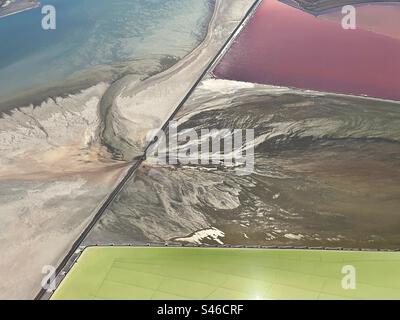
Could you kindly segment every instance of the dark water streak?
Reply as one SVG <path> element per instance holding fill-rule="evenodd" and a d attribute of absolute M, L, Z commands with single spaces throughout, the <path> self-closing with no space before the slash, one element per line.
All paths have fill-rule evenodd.
<path fill-rule="evenodd" d="M 342 96 L 305 94 L 300 92 L 266 93 L 261 89 L 244 89 L 231 94 L 217 94 L 199 90 L 177 117 L 181 122 L 180 130 L 187 128 L 203 129 L 242 128 L 255 128 L 256 137 L 263 137 L 256 147 L 256 171 L 250 176 L 239 177 L 231 168 L 203 166 L 155 166 L 149 163 L 142 165 L 133 181 L 129 183 L 110 207 L 88 238 L 86 243 L 131 243 L 137 241 L 170 241 L 178 237 L 184 237 L 204 229 L 215 227 L 225 233 L 225 237 L 220 239 L 224 244 L 335 246 L 362 248 L 395 248 L 400 246 L 398 231 L 400 227 L 400 112 L 398 103 Z M 216 243 L 209 239 L 203 239 L 202 243 Z"/>

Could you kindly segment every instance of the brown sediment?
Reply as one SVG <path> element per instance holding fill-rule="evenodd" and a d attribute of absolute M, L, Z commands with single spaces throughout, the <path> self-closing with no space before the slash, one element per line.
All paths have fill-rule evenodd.
<path fill-rule="evenodd" d="M 161 55 L 151 55 L 147 57 L 116 62 L 110 65 L 98 65 L 74 74 L 63 80 L 57 81 L 50 84 L 38 86 L 13 94 L 0 97 L 0 118 L 3 113 L 9 113 L 14 109 L 31 105 L 38 108 L 44 102 L 50 99 L 55 100 L 61 98 L 66 98 L 72 95 L 78 94 L 82 91 L 96 85 L 101 82 L 105 82 L 111 84 L 128 74 L 137 74 L 145 78 L 149 77 L 171 67 L 178 61 L 176 57 Z M 145 74 L 142 70 L 146 70 Z"/>
<path fill-rule="evenodd" d="M 208 129 L 227 128 L 255 129 L 257 144 L 255 148 L 255 171 L 247 176 L 237 176 L 230 167 L 196 165 L 190 166 L 154 165 L 150 162 L 144 163 L 108 209 L 87 239 L 86 244 L 153 242 L 171 241 L 205 243 L 236 245 L 280 245 L 394 249 L 400 247 L 399 227 L 400 189 L 400 102 L 290 89 L 215 79 L 204 80 L 176 117 L 181 130 L 189 128 L 198 130 L 207 125 Z"/>
<path fill-rule="evenodd" d="M 0 180 L 1 198 L 4 222 L 0 227 L 5 229 L 0 246 L 3 258 L 0 263 L 0 276 L 8 278 L 0 282 L 0 297 L 9 298 L 33 298 L 39 290 L 42 277 L 41 268 L 45 265 L 58 265 L 80 234 L 87 226 L 107 196 L 125 175 L 132 163 L 115 161 L 109 151 L 98 157 L 99 140 L 98 131 L 100 122 L 99 115 L 100 101 L 111 83 L 105 81 L 92 88 L 79 90 L 78 97 L 70 95 L 45 101 L 38 107 L 23 107 L 9 111 L 0 120 L 7 124 L 3 138 L 8 142 L 16 142 L 10 146 L 3 146 L 10 156 L 0 161 L 15 173 L 14 177 L 4 171 Z M 195 50 L 170 69 L 146 80 L 138 86 L 136 83 L 122 91 L 113 107 L 114 121 L 123 121 L 128 133 L 135 132 L 136 126 L 140 124 L 139 132 L 157 128 L 170 115 L 187 92 L 197 80 L 252 4 L 254 0 L 217 0 L 206 38 Z M 135 142 L 143 137 L 133 135 L 126 137 Z M 119 118 L 119 115 L 127 116 L 134 107 L 134 117 Z M 43 174 L 46 166 L 50 166 L 47 178 Z M 30 167 L 28 160 L 23 164 L 22 159 L 34 159 Z M 159 120 L 156 123 L 149 121 L 155 117 Z M 64 125 L 56 126 L 58 120 Z M 73 124 L 68 120 L 73 117 Z M 27 179 L 22 179 L 22 172 Z M 24 264 L 20 261 L 30 261 Z M 8 271 L 13 270 L 12 276 Z"/>
<path fill-rule="evenodd" d="M 233 2 L 228 0 L 216 0 L 213 15 L 209 25 L 207 34 L 204 40 L 198 47 L 169 69 L 143 81 L 138 84 L 133 82 L 125 86 L 113 103 L 108 115 L 113 118 L 114 125 L 118 128 L 125 141 L 124 145 L 138 145 L 144 150 L 147 133 L 151 130 L 159 130 L 195 83 L 224 44 L 226 40 L 240 22 L 244 15 L 256 1 L 254 0 L 238 0 Z M 109 126 L 106 130 L 114 130 Z M 111 146 L 113 141 L 107 141 Z"/>

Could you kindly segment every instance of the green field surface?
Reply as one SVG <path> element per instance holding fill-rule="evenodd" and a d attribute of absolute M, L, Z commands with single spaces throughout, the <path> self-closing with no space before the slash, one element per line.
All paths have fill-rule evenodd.
<path fill-rule="evenodd" d="M 242 299 L 246 300 L 257 299 L 400 299 L 400 253 L 388 252 L 332 251 L 284 249 L 252 249 L 194 248 L 110 247 L 88 247 L 82 254 L 53 295 L 51 299 L 168 299 Z M 342 282 L 346 274 L 342 273 L 344 266 L 354 266 L 356 289 L 343 289 Z"/>

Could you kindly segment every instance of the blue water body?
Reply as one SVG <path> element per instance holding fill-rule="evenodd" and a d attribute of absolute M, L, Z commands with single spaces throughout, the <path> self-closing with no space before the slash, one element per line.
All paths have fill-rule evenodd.
<path fill-rule="evenodd" d="M 41 6 L 49 4 L 56 8 L 57 30 L 43 30 L 41 26 L 42 17 L 41 7 L 0 19 L 0 96 L 19 94 L 27 89 L 61 80 L 75 73 L 99 64 L 109 64 L 113 62 L 156 54 L 167 54 L 181 57 L 190 52 L 200 41 L 210 13 L 210 0 L 164 0 L 41 0 Z"/>

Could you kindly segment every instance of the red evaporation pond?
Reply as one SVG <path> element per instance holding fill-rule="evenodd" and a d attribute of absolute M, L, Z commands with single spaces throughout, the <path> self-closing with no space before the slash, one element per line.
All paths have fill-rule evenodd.
<path fill-rule="evenodd" d="M 387 99 L 400 100 L 400 3 L 395 3 L 358 5 L 356 8 L 357 26 L 356 30 L 344 30 L 341 23 L 342 17 L 341 8 L 336 11 L 316 17 L 303 11 L 274 0 L 264 0 L 253 17 L 217 66 L 213 72 L 216 77 L 226 79 L 330 92 L 369 96 Z"/>

